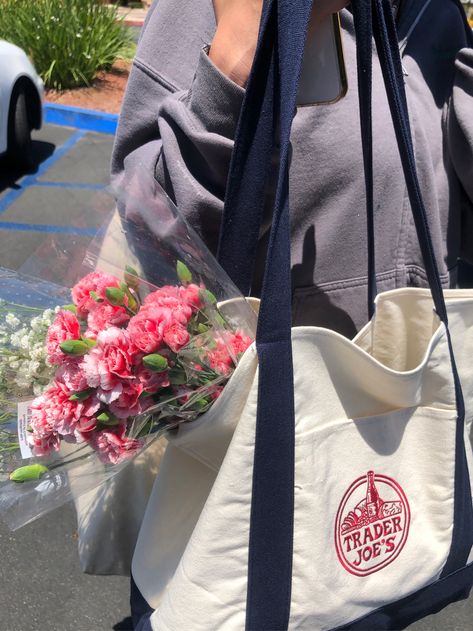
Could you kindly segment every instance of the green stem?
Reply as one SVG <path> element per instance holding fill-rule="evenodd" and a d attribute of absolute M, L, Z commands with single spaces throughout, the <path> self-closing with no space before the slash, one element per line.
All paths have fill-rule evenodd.
<path fill-rule="evenodd" d="M 64 460 L 48 467 L 49 470 L 51 470 L 77 462 L 83 460 L 87 458 L 94 453 L 97 453 L 92 450 L 92 451 L 77 457 L 75 457 L 69 460 Z M 88 444 L 85 444 L 76 451 L 76 454 L 89 446 Z"/>
<path fill-rule="evenodd" d="M 9 306 L 17 307 L 28 311 L 33 311 L 42 313 L 46 310 L 42 308 L 30 307 L 32 306 L 23 305 L 11 302 L 9 302 L 5 303 Z M 7 308 L 2 310 L 7 311 Z"/>
<path fill-rule="evenodd" d="M 9 447 L 0 447 L 0 454 L 2 453 L 14 451 L 18 450 L 20 447 L 21 446 L 17 443 Z"/>

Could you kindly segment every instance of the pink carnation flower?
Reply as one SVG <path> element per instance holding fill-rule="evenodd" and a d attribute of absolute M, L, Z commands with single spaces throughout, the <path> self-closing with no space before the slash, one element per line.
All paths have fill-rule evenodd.
<path fill-rule="evenodd" d="M 97 395 L 99 399 L 109 403 L 117 399 L 123 389 L 122 381 L 132 379 L 132 350 L 127 332 L 116 327 L 110 327 L 97 335 L 97 345 L 84 358 L 81 363 L 81 367 L 85 375 L 89 387 L 99 389 Z"/>
<path fill-rule="evenodd" d="M 174 323 L 164 329 L 163 340 L 167 345 L 173 352 L 177 352 L 184 346 L 189 342 L 190 337 L 189 333 L 185 327 L 178 323 Z"/>
<path fill-rule="evenodd" d="M 140 414 L 143 410 L 141 403 L 139 398 L 143 391 L 143 385 L 139 382 L 130 382 L 125 384 L 119 397 L 112 402 L 109 406 L 110 411 L 117 417 L 123 419 Z"/>
<path fill-rule="evenodd" d="M 161 289 L 147 296 L 145 302 L 138 315 L 144 315 L 147 313 L 151 313 L 156 312 L 156 308 L 163 307 L 170 310 L 173 319 L 178 322 L 185 325 L 188 323 L 192 315 L 192 308 L 177 295 L 169 295 L 161 294 Z"/>
<path fill-rule="evenodd" d="M 107 464 L 116 464 L 123 460 L 134 456 L 137 450 L 142 446 L 142 442 L 138 440 L 128 438 L 125 436 L 127 424 L 123 423 L 116 428 L 103 430 L 92 433 L 89 441 L 94 450 L 96 450 L 101 461 Z"/>
<path fill-rule="evenodd" d="M 69 391 L 74 392 L 79 392 L 87 389 L 88 385 L 86 377 L 80 365 L 82 359 L 69 357 L 67 361 L 60 367 L 56 374 L 57 378 L 65 384 Z"/>
<path fill-rule="evenodd" d="M 179 290 L 177 286 L 166 285 L 168 286 L 163 286 L 155 290 L 146 296 L 144 300 L 144 305 L 154 304 L 161 305 L 161 301 L 171 297 L 175 299 L 179 298 Z"/>
<path fill-rule="evenodd" d="M 230 335 L 229 339 L 229 343 L 235 355 L 245 352 L 253 342 L 253 341 L 250 337 L 246 335 L 241 332 L 237 332 Z"/>
<path fill-rule="evenodd" d="M 167 371 L 159 372 L 155 372 L 143 367 L 137 372 L 137 377 L 143 387 L 143 391 L 153 395 L 161 389 L 170 386 L 170 380 Z"/>
<path fill-rule="evenodd" d="M 95 397 L 91 397 L 85 401 L 79 402 L 70 400 L 71 392 L 63 382 L 56 380 L 41 396 L 36 398 L 32 404 L 31 425 L 32 431 L 28 438 L 35 454 L 39 456 L 46 455 L 52 451 L 59 449 L 61 438 L 74 440 L 81 418 L 91 417 L 98 411 L 100 404 Z"/>
<path fill-rule="evenodd" d="M 127 328 L 127 332 L 132 343 L 136 350 L 147 354 L 152 353 L 158 349 L 162 342 L 165 328 L 173 322 L 171 309 L 151 304 L 139 310 L 138 314 L 131 319 Z"/>
<path fill-rule="evenodd" d="M 194 284 L 178 287 L 170 286 L 165 286 L 151 293 L 145 298 L 144 305 L 154 304 L 160 306 L 165 306 L 174 310 L 182 313 L 186 320 L 181 323 L 186 324 L 189 320 L 193 312 L 197 311 L 201 306 L 200 291 L 200 287 Z"/>
<path fill-rule="evenodd" d="M 32 451 L 35 456 L 47 456 L 51 454 L 51 452 L 58 451 L 60 447 L 60 438 L 56 431 L 48 434 L 45 433 L 41 435 L 35 434 L 29 434 L 28 438 L 28 442 Z"/>
<path fill-rule="evenodd" d="M 200 297 L 200 292 L 202 288 L 195 284 L 190 284 L 186 286 L 179 288 L 179 294 L 182 300 L 183 300 L 194 309 L 193 310 L 194 312 L 202 307 L 202 301 Z"/>
<path fill-rule="evenodd" d="M 51 364 L 62 364 L 68 360 L 69 356 L 62 352 L 59 345 L 66 340 L 78 340 L 81 336 L 80 323 L 74 314 L 67 310 L 62 310 L 57 315 L 53 323 L 48 330 L 46 345 L 47 350 L 48 360 Z"/>
<path fill-rule="evenodd" d="M 217 347 L 207 352 L 207 361 L 212 368 L 223 375 L 228 375 L 234 366 L 234 360 L 240 354 L 245 352 L 248 347 L 252 344 L 252 339 L 240 332 L 234 333 L 226 332 L 222 332 L 222 335 L 215 340 Z"/>
<path fill-rule="evenodd" d="M 72 289 L 72 295 L 73 301 L 77 308 L 78 315 L 81 319 L 85 319 L 90 310 L 98 303 L 90 296 L 91 292 L 95 292 L 99 298 L 105 299 L 105 290 L 109 287 L 119 287 L 120 281 L 112 275 L 100 272 L 92 272 L 80 280 Z"/>
<path fill-rule="evenodd" d="M 95 335 L 111 326 L 121 327 L 131 318 L 124 307 L 112 305 L 106 301 L 102 303 L 95 303 L 88 313 L 87 322 L 89 328 L 88 333 L 92 332 Z"/>
<path fill-rule="evenodd" d="M 207 352 L 206 358 L 209 365 L 217 372 L 227 376 L 233 367 L 233 360 L 225 343 L 220 337 L 215 340 L 216 344 L 216 348 Z"/>

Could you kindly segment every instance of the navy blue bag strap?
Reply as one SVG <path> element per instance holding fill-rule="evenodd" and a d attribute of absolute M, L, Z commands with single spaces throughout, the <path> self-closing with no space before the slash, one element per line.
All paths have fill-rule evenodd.
<path fill-rule="evenodd" d="M 374 14 L 374 34 L 400 154 L 410 202 L 431 292 L 438 316 L 445 325 L 455 388 L 457 409 L 454 494 L 454 520 L 451 547 L 446 564 L 442 572 L 443 577 L 462 567 L 466 564 L 473 542 L 473 513 L 469 475 L 465 449 L 464 424 L 465 410 L 462 390 L 453 352 L 447 313 L 426 214 L 416 170 L 404 82 L 395 26 L 391 11 L 390 0 L 373 0 Z"/>
<path fill-rule="evenodd" d="M 264 5 L 264 15 L 268 14 L 267 29 L 261 36 L 272 42 L 272 54 L 270 62 L 270 80 L 262 97 L 262 117 L 273 121 L 279 146 L 279 164 L 272 224 L 269 243 L 256 340 L 259 364 L 259 389 L 256 425 L 249 546 L 246 629 L 252 631 L 287 629 L 290 612 L 292 573 L 294 493 L 294 442 L 295 428 L 293 374 L 291 336 L 291 299 L 290 230 L 288 197 L 290 150 L 290 132 L 296 105 L 297 87 L 312 4 L 312 0 L 268 0 Z M 251 180 L 258 176 L 258 166 L 261 156 L 255 152 L 255 163 L 249 166 L 247 174 Z M 240 178 L 240 186 L 248 187 L 250 197 L 255 185 L 252 181 L 244 182 Z M 256 73 L 261 63 L 258 51 L 254 67 Z M 267 134 L 271 131 L 269 125 L 265 125 Z"/>
<path fill-rule="evenodd" d="M 278 180 L 256 340 L 259 363 L 259 391 L 256 427 L 248 566 L 247 629 L 253 631 L 286 630 L 289 618 L 291 594 L 294 494 L 294 403 L 291 334 L 290 238 L 288 196 L 289 140 L 305 38 L 312 1 L 266 0 L 264 4 L 261 33 L 254 66 L 250 78 L 237 137 L 231 177 L 238 184 L 236 194 L 228 200 L 227 207 L 233 208 L 227 221 L 244 223 L 253 204 L 259 203 L 264 192 L 262 181 L 268 175 L 276 130 L 279 142 Z M 405 166 L 405 175 L 420 245 L 437 312 L 448 330 L 448 319 L 442 290 L 417 179 L 397 44 L 389 0 L 375 0 L 375 34 L 398 141 Z M 450 569 L 460 567 L 466 561 L 468 544 L 471 539 L 471 496 L 469 507 L 466 498 L 469 485 L 463 443 L 463 403 L 461 389 L 452 354 L 452 367 L 455 377 L 459 415 L 455 488 L 455 516 L 454 539 L 448 565 Z M 256 123 L 250 119 L 255 111 L 259 117 Z M 358 0 L 359 8 L 371 0 Z M 461 542 L 460 532 L 468 538 Z M 253 127 L 253 135 L 247 133 Z"/>

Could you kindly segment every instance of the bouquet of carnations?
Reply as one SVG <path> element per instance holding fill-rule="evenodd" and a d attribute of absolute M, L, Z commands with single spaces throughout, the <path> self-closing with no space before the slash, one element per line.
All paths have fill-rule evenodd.
<path fill-rule="evenodd" d="M 0 270 L 2 285 L 0 309 L 0 477 L 0 511 L 11 528 L 19 527 L 71 498 L 71 484 L 76 495 L 102 484 L 157 437 L 185 422 L 192 422 L 210 408 L 230 378 L 240 358 L 254 340 L 255 315 L 196 236 L 178 214 L 170 201 L 161 194 L 152 214 L 147 215 L 141 202 L 139 220 L 115 213 L 97 239 L 87 248 L 85 270 L 94 269 L 79 277 L 69 290 L 46 279 L 38 280 L 10 270 Z M 30 268 L 45 269 L 41 262 L 45 258 L 52 269 L 51 252 L 66 252 L 55 244 L 30 260 Z M 144 275 L 154 257 L 153 283 Z M 127 196 L 127 208 L 136 207 L 140 200 Z"/>

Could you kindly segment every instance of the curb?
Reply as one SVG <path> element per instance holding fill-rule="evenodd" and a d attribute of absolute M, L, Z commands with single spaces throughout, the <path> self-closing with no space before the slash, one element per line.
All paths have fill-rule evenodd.
<path fill-rule="evenodd" d="M 140 19 L 128 19 L 124 18 L 123 24 L 127 27 L 135 27 L 142 28 L 144 24 L 144 20 Z"/>
<path fill-rule="evenodd" d="M 46 102 L 43 109 L 44 115 L 44 122 L 64 126 L 74 127 L 74 128 L 114 135 L 116 131 L 118 122 L 118 114 L 109 113 L 72 106 L 67 106 L 54 103 Z"/>

